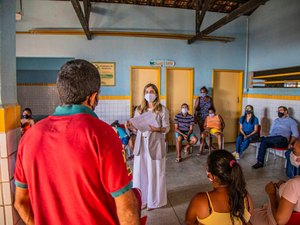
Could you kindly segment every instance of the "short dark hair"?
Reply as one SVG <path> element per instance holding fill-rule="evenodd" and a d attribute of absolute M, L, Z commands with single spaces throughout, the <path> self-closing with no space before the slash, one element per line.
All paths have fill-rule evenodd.
<path fill-rule="evenodd" d="M 187 103 L 183 103 L 181 106 L 181 107 L 186 106 L 189 111 L 189 107 Z"/>
<path fill-rule="evenodd" d="M 286 111 L 288 112 L 288 108 L 284 106 L 279 106 L 278 109 L 281 108 L 285 109 L 283 110 Z"/>
<path fill-rule="evenodd" d="M 200 93 L 202 89 L 203 90 L 207 93 L 208 93 L 208 88 L 207 90 L 206 86 L 204 86 L 200 88 Z"/>
<path fill-rule="evenodd" d="M 95 66 L 89 62 L 85 60 L 79 59 L 75 59 L 77 60 L 72 60 L 67 62 L 63 65 L 58 73 L 57 80 L 57 86 L 60 100 L 64 104 L 80 104 L 86 100 L 86 97 L 90 95 L 95 92 L 99 91 L 101 81 L 99 72 Z"/>
<path fill-rule="evenodd" d="M 32 114 L 32 112 L 30 108 L 24 108 L 22 112 L 26 111 L 30 113 L 31 116 Z"/>

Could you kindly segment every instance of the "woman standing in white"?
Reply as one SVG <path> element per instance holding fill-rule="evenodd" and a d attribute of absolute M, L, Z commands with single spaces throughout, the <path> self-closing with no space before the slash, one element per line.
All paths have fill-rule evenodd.
<path fill-rule="evenodd" d="M 165 171 L 166 169 L 166 156 L 165 135 L 169 130 L 170 125 L 169 122 L 169 113 L 165 106 L 161 105 L 159 99 L 158 90 L 155 85 L 150 83 L 145 86 L 144 91 L 144 98 L 141 104 L 135 111 L 135 117 L 146 112 L 152 111 L 159 126 L 155 127 L 149 125 L 149 130 L 145 132 L 138 130 L 133 153 L 134 155 L 133 178 L 133 187 L 136 187 L 140 189 L 142 193 L 142 208 L 147 207 L 147 210 L 161 207 L 167 204 L 167 195 Z"/>

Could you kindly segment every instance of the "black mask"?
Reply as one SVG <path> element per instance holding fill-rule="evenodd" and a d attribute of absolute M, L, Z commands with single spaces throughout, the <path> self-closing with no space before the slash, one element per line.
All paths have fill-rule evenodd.
<path fill-rule="evenodd" d="M 284 113 L 280 112 L 278 112 L 278 117 L 281 118 L 284 116 Z"/>
<path fill-rule="evenodd" d="M 26 119 L 30 119 L 32 117 L 29 115 L 22 115 L 22 117 Z"/>
<path fill-rule="evenodd" d="M 247 114 L 251 114 L 252 112 L 252 110 L 246 110 L 245 113 Z"/>

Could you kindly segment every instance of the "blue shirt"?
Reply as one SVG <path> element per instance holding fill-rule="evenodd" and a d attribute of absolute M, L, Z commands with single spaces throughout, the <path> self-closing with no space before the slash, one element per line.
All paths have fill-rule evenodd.
<path fill-rule="evenodd" d="M 240 119 L 240 124 L 242 125 L 242 129 L 246 135 L 247 135 L 253 132 L 255 127 L 255 126 L 259 124 L 258 118 L 255 116 L 254 116 L 252 125 L 251 123 L 252 117 L 247 123 L 247 119 L 243 117 L 245 117 L 246 116 L 242 116 Z"/>
<path fill-rule="evenodd" d="M 289 140 L 291 135 L 292 136 L 296 138 L 298 138 L 299 137 L 298 126 L 295 120 L 294 120 L 289 117 L 285 117 L 283 118 L 279 118 L 275 119 L 271 127 L 270 132 L 270 136 L 281 136 L 285 137 Z"/>
<path fill-rule="evenodd" d="M 125 130 L 120 127 L 117 127 L 118 134 L 120 138 L 121 139 L 127 137 L 128 137 L 127 133 L 124 131 Z"/>

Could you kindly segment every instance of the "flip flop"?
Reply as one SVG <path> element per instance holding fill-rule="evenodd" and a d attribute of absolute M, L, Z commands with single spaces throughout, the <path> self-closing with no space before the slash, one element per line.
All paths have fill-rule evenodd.
<path fill-rule="evenodd" d="M 176 162 L 178 163 L 182 161 L 182 159 L 180 158 L 176 158 L 175 161 Z"/>

